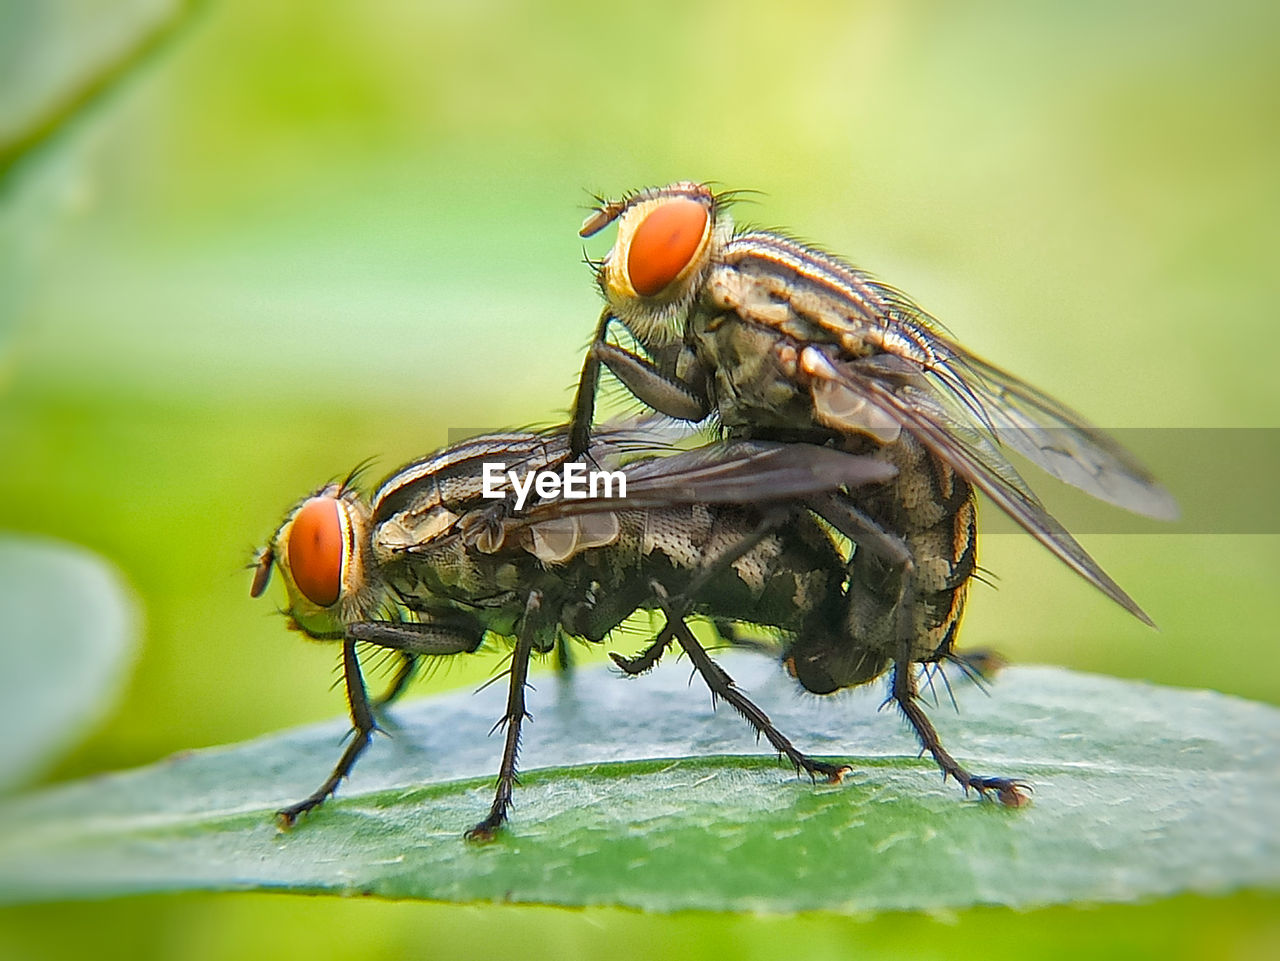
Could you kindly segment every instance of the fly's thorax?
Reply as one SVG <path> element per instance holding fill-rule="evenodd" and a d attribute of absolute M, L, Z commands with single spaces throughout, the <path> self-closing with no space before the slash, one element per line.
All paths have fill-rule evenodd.
<path fill-rule="evenodd" d="M 372 541 L 380 572 L 389 588 L 408 606 L 415 610 L 435 597 L 465 602 L 517 588 L 526 572 L 508 556 L 498 556 L 477 547 L 475 541 L 464 538 L 460 529 L 468 515 L 459 516 L 440 504 L 395 512 L 375 527 Z"/>
<path fill-rule="evenodd" d="M 383 568 L 382 574 L 388 586 L 405 605 L 415 610 L 429 609 L 432 605 L 444 600 L 465 605 L 481 605 L 493 598 L 530 588 L 539 568 L 532 557 L 522 552 L 500 556 L 485 554 L 468 547 L 458 538 L 448 538 L 437 543 L 398 550 Z"/>
<path fill-rule="evenodd" d="M 312 637 L 340 637 L 345 625 L 375 616 L 383 605 L 383 588 L 371 556 L 368 503 L 352 488 L 330 483 L 295 507 L 276 531 L 264 556 L 270 556 L 284 583 L 288 602 L 285 612 L 299 629 Z M 265 587 L 265 577 L 260 585 L 255 581 L 255 594 Z"/>
<path fill-rule="evenodd" d="M 690 320 L 689 337 L 696 357 L 704 368 L 712 372 L 711 384 L 714 405 L 724 426 L 733 431 L 739 428 L 804 428 L 815 424 L 807 385 L 798 374 L 798 352 L 790 340 L 770 328 L 740 323 L 726 314 L 709 315 L 699 309 Z"/>
<path fill-rule="evenodd" d="M 382 482 L 372 501 L 372 517 L 375 524 L 382 525 L 396 515 L 406 515 L 405 523 L 411 531 L 421 524 L 430 512 L 438 508 L 460 516 L 474 509 L 495 506 L 499 501 L 485 497 L 486 486 L 505 492 L 510 492 L 509 469 L 522 474 L 530 470 L 543 470 L 564 462 L 568 456 L 568 446 L 564 436 L 521 432 L 505 432 L 479 436 L 460 442 L 401 468 Z M 486 483 L 486 465 L 491 477 Z"/>
<path fill-rule="evenodd" d="M 530 493 L 531 472 L 554 470 L 568 459 L 565 436 L 512 432 L 474 437 L 402 468 L 382 483 L 373 501 L 372 555 L 388 588 L 408 609 L 428 612 L 441 603 L 476 606 L 501 621 L 511 618 L 506 600 L 522 597 L 531 587 L 559 582 L 560 573 L 543 576 L 547 570 L 576 565 L 582 556 L 614 542 L 619 524 L 611 511 L 576 515 L 557 511 L 557 501 L 541 502 Z M 591 453 L 594 462 L 608 468 L 634 440 L 626 431 L 605 431 Z M 516 511 L 513 484 L 525 484 L 526 508 Z"/>
<path fill-rule="evenodd" d="M 887 443 L 897 438 L 900 420 L 877 405 L 846 376 L 845 366 L 889 353 L 927 367 L 935 359 L 924 340 L 916 341 L 885 325 L 886 314 L 894 309 L 885 288 L 843 262 L 771 232 L 757 231 L 734 236 L 708 274 L 697 316 L 691 321 L 688 337 L 703 366 L 715 373 L 716 407 L 724 423 L 799 428 L 812 424 L 843 433 L 865 433 Z"/>
<path fill-rule="evenodd" d="M 580 567 L 607 562 L 599 549 L 613 544 L 618 538 L 618 522 L 613 512 L 557 517 L 532 524 L 506 515 L 500 509 L 476 510 L 459 517 L 438 505 L 417 515 L 412 511 L 399 512 L 379 525 L 373 538 L 380 572 L 389 588 L 411 609 L 422 610 L 441 600 L 484 607 L 497 598 L 522 596 L 529 588 L 569 580 Z"/>
<path fill-rule="evenodd" d="M 854 346 L 859 320 L 827 290 L 781 274 L 780 266 L 753 260 L 740 268 L 718 264 L 712 271 L 706 294 L 688 326 L 687 340 L 702 366 L 713 373 L 714 406 L 727 427 L 811 429 L 847 433 L 863 433 L 885 442 L 895 440 L 900 428 L 897 420 L 847 385 L 830 359 L 831 355 L 870 357 L 879 349 L 870 335 Z M 834 320 L 823 322 L 841 309 L 839 334 Z"/>
<path fill-rule="evenodd" d="M 748 323 L 767 326 L 798 344 L 836 344 L 846 358 L 864 357 L 886 349 L 886 312 L 891 310 L 884 288 L 866 275 L 842 261 L 770 231 L 748 231 L 728 240 L 707 279 L 704 298 L 710 312 L 732 312 Z"/>
<path fill-rule="evenodd" d="M 543 608 L 556 611 L 565 592 L 565 576 L 559 571 L 551 571 L 531 552 L 520 545 L 520 535 L 504 537 L 494 550 L 484 550 L 457 529 L 430 542 L 396 548 L 380 571 L 389 590 L 405 608 L 430 618 L 444 612 L 463 611 L 490 632 L 510 637 L 519 631 L 530 591 L 537 590 L 543 595 Z M 540 626 L 534 643 L 538 650 L 546 650 L 554 640 L 554 623 Z"/>
<path fill-rule="evenodd" d="M 434 566 L 427 574 L 429 583 L 424 583 L 417 575 L 423 572 L 410 565 L 391 571 L 386 583 L 404 609 L 415 613 L 421 621 L 448 620 L 460 614 L 483 630 L 507 637 L 514 637 L 526 607 L 529 589 L 537 586 L 522 576 L 514 577 L 491 576 L 486 580 L 475 580 L 465 586 L 439 577 L 446 569 Z M 489 571 L 492 576 L 500 567 Z"/>
<path fill-rule="evenodd" d="M 684 182 L 640 192 L 608 210 L 612 218 L 589 218 L 582 231 L 587 235 L 616 217 L 617 240 L 598 268 L 597 281 L 612 312 L 647 350 L 657 349 L 681 342 L 686 322 L 719 252 L 732 236 L 732 221 L 707 185 Z"/>
<path fill-rule="evenodd" d="M 619 522 L 615 512 L 603 511 L 577 514 L 557 513 L 556 508 L 565 501 L 538 505 L 542 508 L 536 516 L 512 515 L 503 504 L 471 511 L 459 517 L 441 508 L 433 511 L 432 523 L 406 535 L 398 527 L 394 532 L 405 546 L 413 544 L 415 550 L 424 551 L 447 540 L 459 554 L 468 556 L 481 566 L 486 558 L 513 559 L 519 563 L 529 563 L 529 557 L 546 566 L 566 565 L 585 552 L 613 544 L 619 536 Z"/>

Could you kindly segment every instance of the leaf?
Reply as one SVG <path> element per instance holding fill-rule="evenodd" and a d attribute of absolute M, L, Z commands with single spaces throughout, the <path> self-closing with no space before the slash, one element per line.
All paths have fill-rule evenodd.
<path fill-rule="evenodd" d="M 0 352 L 5 348 L 24 310 L 26 291 L 57 225 L 67 214 L 90 205 L 96 178 L 87 157 L 94 150 L 83 143 L 67 143 L 63 133 L 85 122 L 96 108 L 122 88 L 191 21 L 198 5 L 194 0 L 121 0 L 105 11 L 102 4 L 82 0 L 60 0 L 43 4 L 0 4 Z"/>
<path fill-rule="evenodd" d="M 1037 788 L 1033 804 L 1018 811 L 964 797 L 916 755 L 911 737 L 873 689 L 831 699 L 802 698 L 774 664 L 740 655 L 723 660 L 801 747 L 831 756 L 856 747 L 855 773 L 839 787 L 797 779 L 770 757 L 725 755 L 750 743 L 743 723 L 723 707 L 713 715 L 698 681 L 690 688 L 685 664 L 670 664 L 634 682 L 586 669 L 565 683 L 546 676 L 533 696 L 523 756 L 530 765 L 550 766 L 524 775 L 509 831 L 490 846 L 468 845 L 460 834 L 487 812 L 500 744 L 487 734 L 505 699 L 501 685 L 434 698 L 399 709 L 389 738 L 379 738 L 339 796 L 288 832 L 276 831 L 271 812 L 319 784 L 336 758 L 345 724 L 329 722 L 230 747 L 185 754 L 146 768 L 45 790 L 0 805 L 0 898 L 15 902 L 182 889 L 275 889 L 437 900 L 628 906 L 648 910 L 843 911 L 958 908 L 981 903 L 1023 907 L 1069 901 L 1130 901 L 1181 892 L 1275 885 L 1280 878 L 1280 842 L 1274 829 L 1280 786 L 1276 709 L 1210 692 L 1181 691 L 1046 668 L 1009 670 L 988 697 L 971 687 L 956 691 L 963 713 L 933 710 L 946 743 L 979 772 L 1026 776 Z"/>
<path fill-rule="evenodd" d="M 106 562 L 82 548 L 42 539 L 5 536 L 0 537 L 0 609 L 4 618 L 4 670 L 0 672 L 0 730 L 22 733 L 0 739 L 0 788 L 22 783 L 47 766 L 103 713 L 119 689 L 133 646 L 135 612 L 119 576 Z"/>
<path fill-rule="evenodd" d="M 0 64 L 4 68 L 0 88 L 0 185 L 12 167 L 82 116 L 136 73 L 149 56 L 158 51 L 191 16 L 195 3 L 174 3 L 167 0 L 130 0 L 114 4 L 108 17 L 98 4 L 79 0 L 58 0 L 40 5 L 6 5 L 0 12 Z"/>

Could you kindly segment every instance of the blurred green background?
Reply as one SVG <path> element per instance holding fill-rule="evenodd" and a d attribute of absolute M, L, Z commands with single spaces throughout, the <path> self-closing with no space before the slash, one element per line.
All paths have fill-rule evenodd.
<path fill-rule="evenodd" d="M 657 2 L 639 6 L 571 3 L 211 2 L 187 9 L 164 1 L 2 3 L 0 24 L 0 527 L 86 544 L 117 564 L 139 599 L 145 624 L 135 671 L 108 718 L 50 779 L 124 767 L 337 714 L 333 650 L 299 643 L 265 600 L 250 602 L 245 565 L 294 499 L 371 455 L 377 473 L 445 442 L 448 430 L 561 421 L 599 305 L 576 231 L 590 195 L 691 178 L 762 191 L 737 218 L 791 228 L 908 291 L 969 345 L 1111 427 L 1277 427 L 1280 401 L 1271 364 L 1280 243 L 1280 9 L 1266 3 Z M 0 957 L 55 956 L 117 946 L 130 957 L 473 955 L 518 943 L 517 957 L 652 953 L 912 957 L 1017 947 L 1043 955 L 1249 956 L 1280 943 L 1275 896 L 1252 894 L 1107 908 L 968 912 L 956 918 L 650 918 L 628 912 L 362 903 L 269 896 L 183 896 L 0 912 Z M 1156 533 L 1088 536 L 1085 544 L 1162 626 L 1147 631 L 1020 534 L 987 537 L 982 560 L 1000 579 L 973 595 L 964 639 L 1012 657 L 1280 701 L 1276 535 Z M 29 138 L 95 76 L 120 81 L 68 124 Z M 1250 464 L 1205 463 L 1196 481 L 1231 499 Z M 111 72 L 156 25 L 183 22 L 141 63 Z M 492 660 L 436 676 L 434 690 L 487 677 Z"/>

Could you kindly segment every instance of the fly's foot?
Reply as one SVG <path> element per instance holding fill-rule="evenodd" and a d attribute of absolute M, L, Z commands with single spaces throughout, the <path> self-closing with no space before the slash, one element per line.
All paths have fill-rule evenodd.
<path fill-rule="evenodd" d="M 616 666 L 627 676 L 637 676 L 647 673 L 655 667 L 665 648 L 665 644 L 660 647 L 653 646 L 636 656 L 630 658 L 615 652 L 609 652 L 609 656 Z"/>
<path fill-rule="evenodd" d="M 1015 809 L 1030 803 L 1030 785 L 1015 779 L 991 777 L 977 777 L 968 773 L 943 747 L 936 731 L 918 702 L 915 677 L 910 660 L 904 656 L 897 660 L 894 668 L 892 698 L 914 729 L 924 752 L 928 752 L 942 771 L 944 783 L 948 777 L 954 778 L 967 791 L 972 788 L 985 799 L 992 791 L 1001 804 Z"/>
<path fill-rule="evenodd" d="M 282 830 L 288 830 L 295 825 L 299 817 L 310 812 L 317 807 L 326 799 L 327 795 L 320 797 L 313 796 L 302 801 L 277 811 L 275 815 L 277 826 Z"/>
<path fill-rule="evenodd" d="M 502 825 L 502 820 L 495 821 L 491 816 L 465 832 L 464 837 L 466 841 L 477 844 L 486 844 L 494 841 Z"/>
<path fill-rule="evenodd" d="M 1025 782 L 1013 779 L 994 777 L 976 777 L 970 776 L 967 787 L 973 787 L 983 799 L 988 797 L 990 792 L 994 792 L 995 798 L 1006 807 L 1019 808 L 1030 803 L 1033 788 Z"/>
<path fill-rule="evenodd" d="M 853 774 L 853 768 L 849 765 L 834 765 L 835 769 L 826 776 L 829 784 L 842 784 L 847 776 Z"/>
<path fill-rule="evenodd" d="M 802 755 L 796 762 L 797 770 L 804 770 L 815 782 L 820 775 L 829 784 L 841 784 L 847 775 L 853 773 L 853 768 L 846 764 L 835 764 L 828 762 L 815 760 Z"/>

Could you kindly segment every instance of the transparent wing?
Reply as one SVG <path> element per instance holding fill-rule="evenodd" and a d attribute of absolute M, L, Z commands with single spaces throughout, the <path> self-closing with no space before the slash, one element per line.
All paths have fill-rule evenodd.
<path fill-rule="evenodd" d="M 536 524 L 551 518 L 611 511 L 650 509 L 685 504 L 751 504 L 786 501 L 849 487 L 885 482 L 897 474 L 895 467 L 881 460 L 806 444 L 738 440 L 707 445 L 693 450 L 645 460 L 626 466 L 626 498 L 599 496 L 573 500 L 562 498 L 541 502 L 509 520 L 509 524 Z"/>
<path fill-rule="evenodd" d="M 926 380 L 896 383 L 883 375 L 882 367 L 849 363 L 832 365 L 846 387 L 867 398 L 896 419 L 927 448 L 949 464 L 1071 568 L 1147 624 L 1153 623 L 1143 610 L 1130 598 L 1047 510 L 997 448 L 986 423 L 981 429 L 955 416 L 942 401 L 942 395 Z M 985 409 L 966 392 L 965 409 L 978 418 Z"/>
<path fill-rule="evenodd" d="M 744 320 L 806 340 L 836 365 L 864 359 L 867 371 L 879 365 L 898 383 L 916 376 L 933 384 L 939 405 L 951 413 L 947 426 L 962 425 L 987 434 L 995 446 L 983 449 L 983 458 L 996 473 L 1003 473 L 1001 447 L 1017 452 L 1054 476 L 1106 502 L 1158 519 L 1175 519 L 1178 507 L 1167 491 L 1120 445 L 1065 405 L 956 343 L 935 319 L 899 291 L 836 258 L 772 232 L 749 232 L 735 238 L 726 257 L 730 262 L 716 277 L 726 299 Z"/>
<path fill-rule="evenodd" d="M 651 456 L 670 432 L 636 431 L 629 427 L 599 431 L 582 470 L 621 471 L 625 476 L 625 495 L 618 479 L 593 484 L 581 476 L 574 486 L 588 494 L 582 497 L 557 496 L 530 503 L 517 513 L 508 483 L 498 484 L 502 499 L 482 499 L 480 478 L 483 462 L 496 456 L 528 468 L 563 471 L 568 461 L 567 438 L 563 433 L 489 435 L 468 441 L 412 466 L 412 477 L 405 483 L 385 482 L 382 500 L 401 510 L 417 507 L 416 516 L 428 509 L 439 519 L 429 534 L 395 549 L 404 554 L 426 556 L 445 549 L 457 538 L 485 553 L 495 553 L 510 544 L 525 544 L 522 532 L 531 534 L 539 558 L 559 563 L 583 548 L 611 543 L 618 533 L 616 512 L 654 509 L 691 504 L 747 504 L 774 503 L 892 479 L 897 469 L 882 460 L 805 444 L 784 444 L 762 441 L 728 441 L 663 456 Z M 410 488 L 416 499 L 400 492 L 401 487 Z M 445 487 L 452 489 L 450 498 L 439 496 Z"/>
<path fill-rule="evenodd" d="M 785 445 L 767 442 L 733 441 L 636 463 L 627 468 L 625 496 L 550 499 L 501 520 L 501 536 L 490 541 L 494 548 L 511 543 L 524 545 L 544 563 L 563 563 L 584 549 L 613 543 L 621 530 L 620 513 L 668 509 L 679 505 L 758 504 L 793 501 L 803 497 L 892 479 L 897 470 L 883 461 L 804 444 Z"/>
<path fill-rule="evenodd" d="M 954 343 L 946 343 L 950 358 L 929 372 L 937 383 L 987 428 L 999 443 L 1011 448 L 1053 476 L 1104 501 L 1155 519 L 1174 520 L 1178 515 L 1177 503 L 1167 490 L 1121 445 L 1069 408 L 1038 389 Z"/>

